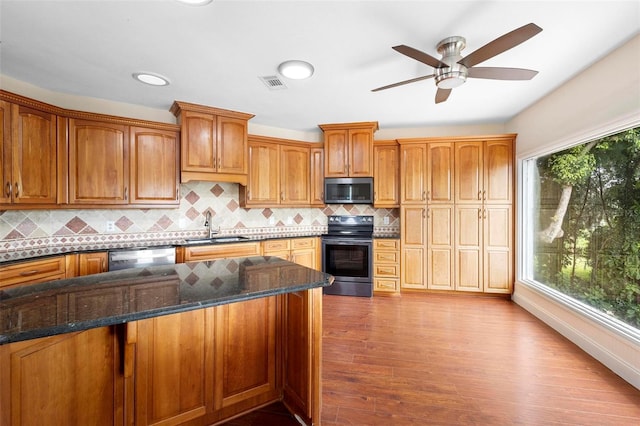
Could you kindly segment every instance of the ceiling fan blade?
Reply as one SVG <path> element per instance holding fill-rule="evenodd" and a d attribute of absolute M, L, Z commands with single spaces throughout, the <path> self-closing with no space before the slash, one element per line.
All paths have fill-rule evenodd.
<path fill-rule="evenodd" d="M 444 89 L 438 88 L 437 93 L 436 91 L 435 102 L 437 104 L 446 101 L 452 91 L 452 89 Z"/>
<path fill-rule="evenodd" d="M 516 68 L 488 67 L 474 67 L 469 69 L 468 70 L 468 77 L 473 78 L 503 80 L 529 80 L 539 73 L 533 70 Z"/>
<path fill-rule="evenodd" d="M 421 51 L 405 45 L 399 45 L 391 48 L 397 51 L 418 61 L 431 66 L 435 68 L 439 68 L 448 67 L 448 65 L 441 61 Z"/>
<path fill-rule="evenodd" d="M 524 42 L 543 30 L 532 22 L 508 33 L 490 42 L 463 58 L 458 63 L 469 68 L 508 50 Z"/>
<path fill-rule="evenodd" d="M 372 89 L 372 92 L 375 92 L 391 88 L 420 81 L 435 77 L 433 76 L 435 75 L 426 75 L 428 76 L 424 76 L 411 79 L 384 86 L 374 89 Z"/>

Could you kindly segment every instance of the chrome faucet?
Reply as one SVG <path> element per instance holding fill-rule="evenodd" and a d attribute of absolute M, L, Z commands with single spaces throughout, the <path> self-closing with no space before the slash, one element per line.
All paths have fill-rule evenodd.
<path fill-rule="evenodd" d="M 213 238 L 213 235 L 218 234 L 220 229 L 219 228 L 215 229 L 212 226 L 212 222 L 211 211 L 207 210 L 205 218 L 205 222 L 204 225 L 207 229 L 208 227 L 209 238 Z"/>

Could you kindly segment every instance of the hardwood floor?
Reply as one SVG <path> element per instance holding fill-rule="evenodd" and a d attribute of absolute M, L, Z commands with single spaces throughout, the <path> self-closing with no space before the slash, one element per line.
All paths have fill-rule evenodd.
<path fill-rule="evenodd" d="M 322 425 L 513 425 L 640 425 L 640 392 L 559 334 L 512 302 L 499 298 L 427 294 L 404 294 L 399 297 L 358 298 L 326 295 L 323 299 L 323 392 Z"/>

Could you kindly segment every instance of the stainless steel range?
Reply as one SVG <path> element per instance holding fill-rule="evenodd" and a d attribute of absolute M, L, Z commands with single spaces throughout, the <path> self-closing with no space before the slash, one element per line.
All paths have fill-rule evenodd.
<path fill-rule="evenodd" d="M 373 216 L 328 216 L 328 233 L 322 236 L 322 271 L 334 275 L 335 279 L 333 285 L 324 288 L 324 294 L 330 294 L 371 297 L 373 293 Z"/>

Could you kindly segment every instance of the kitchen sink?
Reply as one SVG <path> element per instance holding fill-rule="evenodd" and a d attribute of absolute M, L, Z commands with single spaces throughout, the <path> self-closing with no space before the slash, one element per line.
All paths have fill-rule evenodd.
<path fill-rule="evenodd" d="M 186 239 L 184 245 L 208 244 L 224 243 L 233 242 L 238 242 L 247 241 L 251 238 L 244 236 L 237 236 L 221 236 L 209 238 Z"/>

